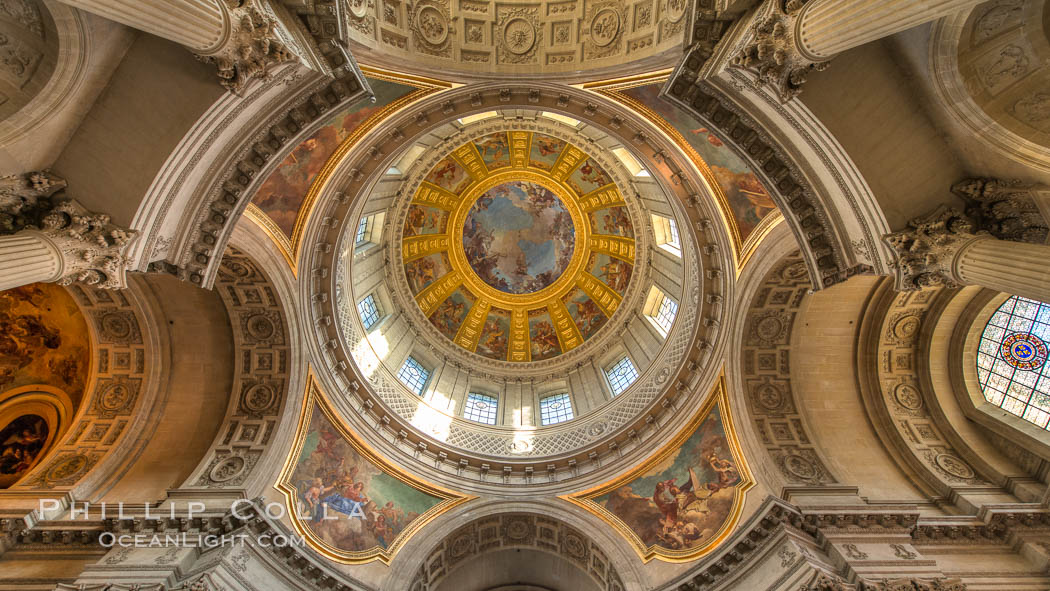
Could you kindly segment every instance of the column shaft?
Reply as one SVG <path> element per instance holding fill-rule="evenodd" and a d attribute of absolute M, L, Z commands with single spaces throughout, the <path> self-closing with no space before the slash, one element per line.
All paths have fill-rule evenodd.
<path fill-rule="evenodd" d="M 218 0 L 59 0 L 64 3 L 77 8 L 181 44 L 198 53 L 209 53 L 222 45 L 229 33 L 228 16 Z"/>
<path fill-rule="evenodd" d="M 961 248 L 954 258 L 952 272 L 962 284 L 977 285 L 1044 302 L 1050 302 L 1050 245 L 1024 243 L 987 238 L 970 241 Z"/>
<path fill-rule="evenodd" d="M 62 258 L 57 249 L 40 233 L 25 231 L 12 235 L 0 236 L 0 291 L 34 283 L 55 281 L 61 277 L 63 268 Z"/>
<path fill-rule="evenodd" d="M 798 18 L 796 40 L 800 50 L 814 61 L 826 60 L 838 53 L 948 15 L 978 4 L 981 0 L 812 0 L 803 7 Z"/>

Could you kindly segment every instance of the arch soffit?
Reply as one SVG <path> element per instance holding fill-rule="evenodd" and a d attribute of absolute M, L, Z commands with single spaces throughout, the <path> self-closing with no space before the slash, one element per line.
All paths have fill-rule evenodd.
<path fill-rule="evenodd" d="M 783 104 L 771 90 L 758 82 L 753 73 L 735 67 L 716 72 L 701 72 L 706 64 L 732 63 L 731 56 L 705 58 L 701 52 L 688 53 L 671 75 L 661 95 L 710 126 L 749 163 L 771 191 L 771 195 L 797 240 L 816 289 L 829 287 L 859 272 L 889 273 L 890 256 L 880 237 L 890 230 L 875 196 L 850 157 L 818 119 L 797 99 Z M 717 48 L 725 52 L 728 43 L 721 43 Z"/>
<path fill-rule="evenodd" d="M 518 99 L 530 108 L 548 110 L 589 121 L 625 143 L 629 142 L 644 158 L 651 158 L 661 149 L 665 155 L 671 150 L 636 124 L 619 116 L 616 107 L 593 95 L 582 95 L 565 88 L 539 84 L 515 88 L 493 85 L 425 99 L 418 108 L 422 113 L 414 119 L 406 115 L 392 118 L 382 135 L 377 134 L 364 142 L 372 143 L 369 152 L 387 155 L 382 159 L 368 158 L 363 150 L 345 160 L 331 174 L 340 181 L 325 186 L 304 232 L 305 243 L 321 246 L 302 249 L 300 266 L 318 271 L 300 278 L 300 297 L 303 302 L 318 302 L 309 309 L 310 322 L 319 328 L 315 358 L 335 370 L 321 373 L 327 391 L 345 394 L 343 414 L 351 421 L 372 418 L 354 428 L 369 427 L 364 431 L 391 431 L 376 443 L 389 446 L 391 439 L 410 456 L 455 463 L 462 458 L 470 469 L 462 473 L 484 480 L 484 475 L 476 470 L 485 459 L 464 458 L 461 451 L 417 434 L 413 426 L 401 424 L 361 386 L 368 383 L 356 374 L 351 361 L 340 351 L 338 327 L 333 324 L 336 282 L 332 259 L 337 255 L 334 245 L 343 236 L 352 204 L 349 199 L 389 167 L 389 162 L 416 135 L 442 122 L 499 107 L 513 106 Z M 598 437 L 596 446 L 583 447 L 571 456 L 554 459 L 555 472 L 535 479 L 551 481 L 600 469 L 603 456 L 620 457 L 636 450 L 639 442 L 662 430 L 682 427 L 675 418 L 662 424 L 661 409 L 675 408 L 678 403 L 669 401 L 682 393 L 706 392 L 708 362 L 720 344 L 720 319 L 725 313 L 723 306 L 709 303 L 720 302 L 732 283 L 722 270 L 733 264 L 727 249 L 712 248 L 706 252 L 707 294 L 703 307 L 711 318 L 698 336 L 700 345 L 690 350 L 684 373 L 667 380 L 670 397 L 666 405 L 655 404 L 664 398 L 658 398 L 630 429 L 626 427 L 612 440 L 605 436 Z M 679 182 L 668 191 L 693 207 L 686 208 L 691 218 L 698 218 L 705 212 L 710 220 L 712 202 L 688 199 L 689 194 L 700 195 L 694 180 L 673 161 L 668 161 Z M 522 466 L 491 458 L 490 469 L 511 468 L 514 481 L 525 485 L 534 481 L 518 472 Z M 724 228 L 708 223 L 699 225 L 699 232 L 725 241 Z M 657 420 L 642 420 L 646 414 L 652 414 Z M 598 461 L 587 455 L 592 451 L 598 454 Z M 634 435 L 619 439 L 629 430 Z"/>

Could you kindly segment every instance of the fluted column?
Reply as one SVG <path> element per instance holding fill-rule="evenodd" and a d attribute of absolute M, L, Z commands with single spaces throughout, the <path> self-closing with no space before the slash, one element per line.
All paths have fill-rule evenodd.
<path fill-rule="evenodd" d="M 230 30 L 229 15 L 218 0 L 59 0 L 66 4 L 183 45 L 197 53 L 207 54 L 218 49 L 229 35 Z"/>
<path fill-rule="evenodd" d="M 844 51 L 955 13 L 977 4 L 983 0 L 810 0 L 802 8 L 797 17 L 795 39 L 800 51 L 815 61 L 822 61 Z"/>
<path fill-rule="evenodd" d="M 970 218 L 954 209 L 943 206 L 932 214 L 912 221 L 907 229 L 885 236 L 884 240 L 896 253 L 896 288 L 901 291 L 910 291 L 932 286 L 956 287 L 966 285 L 976 285 L 1041 301 L 1050 301 L 1050 245 L 1001 240 L 984 231 L 978 231 Z"/>
<path fill-rule="evenodd" d="M 14 235 L 0 237 L 0 291 L 6 290 L 36 282 L 52 282 L 60 279 L 63 265 L 60 252 L 38 232 L 24 231 Z"/>
<path fill-rule="evenodd" d="M 56 282 L 64 285 L 77 282 L 104 288 L 121 288 L 126 286 L 125 274 L 130 261 L 123 254 L 135 233 L 111 224 L 109 216 L 90 212 L 60 192 L 67 184 L 50 173 L 35 172 L 0 178 L 0 291 L 36 282 Z"/>
<path fill-rule="evenodd" d="M 725 53 L 732 56 L 734 66 L 754 70 L 760 79 L 775 88 L 783 102 L 798 96 L 809 72 L 826 69 L 830 59 L 841 52 L 945 16 L 979 3 L 982 0 L 808 0 L 766 0 L 765 4 L 750 16 L 751 22 L 730 41 L 732 49 Z"/>
<path fill-rule="evenodd" d="M 1002 292 L 1050 303 L 1050 246 L 1000 240 L 993 238 L 971 240 L 955 255 L 952 265 L 954 278 L 960 285 L 978 285 Z"/>
<path fill-rule="evenodd" d="M 58 0 L 64 3 L 186 46 L 202 61 L 215 64 L 222 85 L 233 92 L 239 92 L 247 81 L 266 72 L 271 65 L 297 60 L 298 56 L 285 46 L 278 32 L 278 23 L 257 3 L 263 0 Z"/>

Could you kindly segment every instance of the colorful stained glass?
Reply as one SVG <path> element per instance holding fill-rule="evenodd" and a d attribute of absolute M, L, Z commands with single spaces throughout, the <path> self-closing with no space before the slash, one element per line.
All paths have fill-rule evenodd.
<path fill-rule="evenodd" d="M 977 364 L 978 381 L 986 400 L 1015 415 L 1046 429 L 1050 420 L 1050 364 L 1046 363 L 1048 355 L 1047 342 L 1050 338 L 1050 305 L 1013 295 L 997 309 L 985 327 L 978 345 Z"/>

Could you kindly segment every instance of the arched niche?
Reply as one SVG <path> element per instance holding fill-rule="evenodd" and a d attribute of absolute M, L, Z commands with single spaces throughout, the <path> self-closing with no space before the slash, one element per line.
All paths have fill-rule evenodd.
<path fill-rule="evenodd" d="M 0 394 L 0 489 L 5 489 L 15 484 L 43 459 L 62 435 L 68 430 L 74 408 L 70 397 L 60 389 L 42 384 L 32 384 L 9 390 Z"/>

